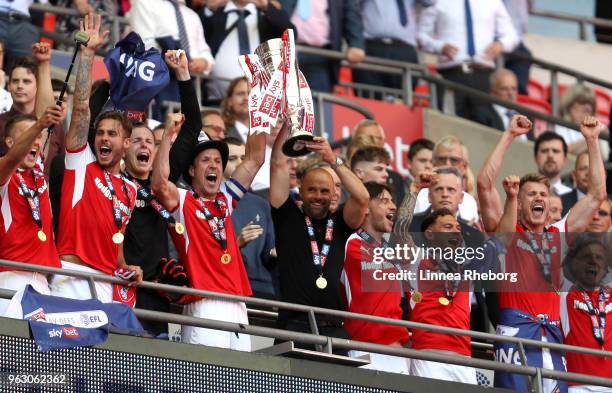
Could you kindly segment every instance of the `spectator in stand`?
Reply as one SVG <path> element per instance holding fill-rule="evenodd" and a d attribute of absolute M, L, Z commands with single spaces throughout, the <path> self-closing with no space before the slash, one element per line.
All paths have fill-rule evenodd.
<path fill-rule="evenodd" d="M 91 94 L 91 74 L 95 52 L 105 40 L 109 32 L 100 32 L 101 15 L 88 14 L 81 25 L 81 31 L 89 35 L 88 45 L 80 49 L 72 116 L 66 140 L 65 172 L 61 195 L 61 205 L 60 230 L 58 236 L 58 252 L 63 268 L 77 270 L 89 273 L 112 275 L 120 268 L 134 273 L 135 284 L 142 282 L 142 269 L 138 266 L 128 265 L 123 255 L 124 232 L 136 202 L 136 186 L 120 174 L 121 161 L 130 143 L 131 125 L 123 114 L 116 111 L 104 113 L 96 119 L 94 143 L 90 146 L 87 142 L 91 115 L 89 106 Z M 88 280 L 81 278 L 55 274 L 50 284 L 52 295 L 80 299 L 91 299 L 92 295 Z M 98 300 L 108 304 L 115 299 L 111 283 L 95 282 L 95 290 Z M 75 236 L 75 233 L 87 233 L 87 236 Z"/>
<path fill-rule="evenodd" d="M 254 296 L 273 299 L 278 297 L 278 270 L 276 266 L 276 257 L 274 237 L 274 230 L 268 201 L 248 190 L 244 195 L 240 202 L 231 214 L 235 232 L 239 234 L 237 240 Z M 228 146 L 229 152 L 227 164 L 223 176 L 225 181 L 229 180 L 236 169 L 241 164 L 245 157 L 245 146 L 243 142 L 235 138 L 229 137 L 223 140 Z"/>
<path fill-rule="evenodd" d="M 39 32 L 37 27 L 30 23 L 30 17 L 29 8 L 34 2 L 34 0 L 23 0 L 19 1 L 7 0 L 0 0 L 0 41 L 11 44 L 6 47 L 5 58 L 5 69 L 11 69 L 13 63 L 16 58 L 30 55 L 32 45 L 39 40 Z"/>
<path fill-rule="evenodd" d="M 589 174 L 589 155 L 586 151 L 579 154 L 576 158 L 574 169 L 571 174 L 575 188 L 571 189 L 571 191 L 564 194 L 561 197 L 563 205 L 563 216 L 580 200 L 585 196 L 588 190 Z"/>
<path fill-rule="evenodd" d="M 55 245 L 48 187 L 38 160 L 42 152 L 42 134 L 44 129 L 61 121 L 62 108 L 58 106 L 48 107 L 38 121 L 33 114 L 24 114 L 13 117 L 6 125 L 8 153 L 0 159 L 0 204 L 1 218 L 0 237 L 0 259 L 8 260 L 58 268 L 61 266 Z M 36 272 L 15 270 L 2 267 L 0 271 L 0 288 L 15 290 L 20 290 L 29 284 L 38 292 L 46 295 L 50 294 L 46 275 Z M 10 300 L 0 299 L 0 316 L 4 315 Z M 23 191 L 27 188 L 27 194 Z"/>
<path fill-rule="evenodd" d="M 434 168 L 439 167 L 451 166 L 458 169 L 462 179 L 464 179 L 469 166 L 469 162 L 465 153 L 467 152 L 461 140 L 455 136 L 450 135 L 443 138 L 436 143 L 433 152 L 433 162 Z M 474 198 L 466 192 L 464 185 L 463 190 L 463 200 L 459 205 L 459 216 L 464 220 L 474 226 L 479 222 L 478 207 Z M 429 190 L 426 188 L 421 190 L 418 196 L 415 208 L 415 213 L 421 213 L 428 209 L 430 205 L 429 198 Z"/>
<path fill-rule="evenodd" d="M 490 94 L 495 97 L 515 103 L 517 103 L 518 87 L 518 83 L 516 75 L 511 71 L 507 69 L 499 69 L 491 74 L 490 81 Z M 473 120 L 481 124 L 503 131 L 507 129 L 511 119 L 516 113 L 514 110 L 509 109 L 497 104 L 483 104 L 478 109 Z M 526 137 L 521 139 L 526 140 Z"/>
<path fill-rule="evenodd" d="M 253 53 L 259 44 L 274 38 L 281 38 L 284 31 L 293 27 L 286 12 L 277 1 L 261 0 L 249 0 L 209 1 L 207 7 L 202 6 L 207 2 L 200 0 L 192 1 L 192 7 L 199 6 L 196 10 L 200 17 L 206 33 L 206 38 L 215 59 L 216 66 L 212 71 L 211 75 L 214 79 L 207 84 L 208 90 L 208 99 L 212 102 L 218 102 L 223 98 L 228 86 L 228 80 L 243 76 L 243 72 L 237 60 L 238 56 Z"/>
<path fill-rule="evenodd" d="M 406 186 L 409 188 L 412 182 L 420 173 L 425 171 L 430 172 L 433 168 L 432 156 L 433 157 L 434 142 L 428 139 L 423 138 L 415 140 L 411 143 L 407 154 L 407 163 L 409 172 L 406 181 Z"/>
<path fill-rule="evenodd" d="M 561 220 L 564 216 L 563 211 L 564 206 L 561 197 L 559 196 L 551 189 L 549 192 L 549 206 L 550 204 L 549 213 L 549 220 L 546 225 L 552 224 Z"/>
<path fill-rule="evenodd" d="M 131 0 L 131 8 L 127 16 L 129 22 L 133 30 L 141 36 L 146 48 L 153 47 L 157 48 L 164 52 L 168 50 L 183 49 L 187 54 L 190 74 L 198 74 L 209 73 L 215 64 L 209 47 L 206 42 L 202 24 L 196 13 L 185 5 L 185 0 Z"/>
<path fill-rule="evenodd" d="M 552 187 L 557 194 L 562 196 L 572 191 L 572 189 L 561 182 L 561 173 L 567 161 L 568 146 L 563 138 L 554 132 L 548 131 L 539 135 L 534 146 L 534 157 L 539 173 L 545 176 L 549 181 Z"/>
<path fill-rule="evenodd" d="M 3 68 L 4 66 L 4 59 L 5 45 L 3 41 L 0 41 L 0 114 L 6 112 L 11 109 L 12 103 L 12 98 L 10 93 L 6 90 L 7 84 L 6 78 L 6 74 Z"/>
<path fill-rule="evenodd" d="M 496 232 L 501 234 L 516 232 L 515 236 L 502 237 L 506 248 L 506 270 L 520 274 L 515 284 L 508 281 L 499 282 L 497 296 L 500 312 L 497 330 L 499 334 L 559 343 L 559 290 L 561 286 L 560 266 L 568 245 L 567 237 L 557 235 L 535 236 L 543 233 L 580 232 L 586 230 L 594 214 L 605 199 L 604 172 L 598 140 L 599 135 L 604 127 L 594 118 L 585 118 L 581 129 L 589 148 L 589 161 L 596 164 L 590 166 L 588 195 L 577 203 L 561 221 L 547 226 L 550 208 L 549 201 L 549 179 L 540 174 L 529 174 L 522 177 L 510 176 L 503 181 L 507 196 L 503 212 L 496 226 Z M 503 134 L 499 143 L 490 156 L 499 155 L 493 162 L 490 158 L 483 169 L 490 172 L 493 185 L 509 144 L 516 136 L 527 133 L 531 127 L 531 122 L 522 116 L 516 116 L 512 121 L 508 132 Z M 564 370 L 562 355 L 556 351 L 545 351 L 530 347 L 526 352 L 528 365 L 558 370 Z M 496 371 L 495 386 L 527 392 L 527 383 L 521 376 Z M 510 354 L 519 349 L 513 344 L 496 342 L 497 361 L 512 362 Z M 543 392 L 565 391 L 564 382 L 545 379 L 541 388 Z M 489 201 L 493 195 L 481 195 L 482 201 Z M 539 258 L 542 254 L 548 255 L 543 263 Z M 491 207 L 481 204 L 482 209 Z M 545 292 L 542 288 L 551 288 Z"/>
<path fill-rule="evenodd" d="M 569 290 L 561 293 L 561 325 L 564 337 L 564 343 L 599 350 L 612 351 L 612 328 L 606 320 L 612 308 L 612 287 L 610 287 L 609 274 L 612 270 L 609 264 L 609 250 L 605 236 L 585 236 L 572 245 L 563 263 L 564 277 L 570 281 L 571 286 Z M 568 351 L 566 355 L 568 372 L 609 378 L 612 368 L 612 358 L 581 354 Z M 570 383 L 569 393 L 594 392 L 609 392 L 609 388 Z"/>
<path fill-rule="evenodd" d="M 202 130 L 208 134 L 212 140 L 221 140 L 225 138 L 226 129 L 225 124 L 221 115 L 219 111 L 212 109 L 208 110 L 201 111 Z"/>
<path fill-rule="evenodd" d="M 436 0 L 397 0 L 394 4 L 390 4 L 389 0 L 362 0 L 360 4 L 365 40 L 365 51 L 368 56 L 390 59 L 409 63 L 418 64 L 416 30 L 416 2 L 425 7 L 433 5 Z M 403 89 L 402 82 L 400 75 L 395 75 L 355 69 L 352 76 L 355 82 L 398 89 Z M 374 98 L 379 99 L 383 98 L 379 92 L 371 96 L 364 91 L 363 96 L 367 98 Z"/>
<path fill-rule="evenodd" d="M 434 6 L 426 8 L 421 15 L 418 31 L 418 40 L 425 51 L 439 55 L 437 67 L 441 75 L 448 80 L 482 91 L 489 91 L 489 77 L 494 70 L 496 58 L 504 52 L 511 52 L 518 43 L 518 38 L 509 16 L 501 0 L 470 0 L 466 1 L 448 0 L 438 0 Z M 465 95 L 455 92 L 455 113 L 463 118 L 473 119 L 481 103 Z"/>
<path fill-rule="evenodd" d="M 338 175 L 349 194 L 349 198 L 342 208 L 331 214 L 329 208 L 333 193 L 333 182 L 328 172 L 320 168 L 312 169 L 302 177 L 300 195 L 302 202 L 301 210 L 290 196 L 290 181 L 286 158 L 282 153 L 282 142 L 287 138 L 288 128 L 283 127 L 273 146 L 271 169 L 271 185 L 269 197 L 275 230 L 276 247 L 279 264 L 281 297 L 283 301 L 339 310 L 343 308 L 340 296 L 340 277 L 343 266 L 346 242 L 350 235 L 362 224 L 367 212 L 369 199 L 368 193 L 364 185 L 344 164 L 344 160 L 334 154 L 326 139 L 319 137 L 305 144 L 310 151 L 320 154 L 321 158 L 332 167 Z M 310 332 L 307 314 L 284 310 L 279 310 L 278 327 L 294 331 Z M 329 336 L 345 338 L 349 337 L 344 329 L 340 318 L 320 316 L 316 319 L 320 334 Z M 347 354 L 347 350 L 334 350 L 338 353 Z"/>
<path fill-rule="evenodd" d="M 189 274 L 190 283 L 193 288 L 226 293 L 242 296 L 250 296 L 252 292 L 240 251 L 233 224 L 231 214 L 250 186 L 255 175 L 263 163 L 265 151 L 265 135 L 248 135 L 245 159 L 233 172 L 232 177 L 227 181 L 223 181 L 223 174 L 228 161 L 229 151 L 227 143 L 212 140 L 202 131 L 188 158 L 192 163 L 182 177 L 192 185 L 193 191 L 179 188 L 168 180 L 169 170 L 169 150 L 178 130 L 176 127 L 166 130 L 154 164 L 152 187 L 154 193 L 165 208 L 172 213 L 174 218 L 184 226 L 184 234 L 172 233 L 173 240 Z M 196 317 L 244 324 L 248 324 L 246 305 L 240 302 L 195 297 L 189 297 L 185 302 L 184 314 Z M 190 326 L 182 326 L 182 341 L 191 343 L 246 351 L 250 351 L 250 339 L 247 335 Z"/>
<path fill-rule="evenodd" d="M 388 152 L 383 148 L 375 146 L 368 146 L 357 150 L 352 156 L 350 164 L 351 169 L 363 183 L 370 182 L 381 184 L 386 184 L 388 177 L 386 169 L 389 164 L 390 158 Z"/>
<path fill-rule="evenodd" d="M 504 4 L 513 23 L 517 34 L 519 43 L 516 47 L 509 55 L 505 62 L 505 67 L 515 73 L 518 79 L 518 90 L 519 94 L 526 95 L 528 94 L 527 88 L 529 79 L 529 71 L 531 63 L 527 60 L 522 60 L 518 58 L 513 58 L 512 55 L 531 56 L 531 51 L 525 45 L 523 41 L 524 36 L 527 32 L 529 13 L 533 6 L 534 0 L 503 0 Z"/>
<path fill-rule="evenodd" d="M 608 199 L 603 202 L 593 217 L 593 218 L 587 229 L 587 232 L 594 233 L 602 233 L 609 232 L 612 228 L 612 201 Z"/>
<path fill-rule="evenodd" d="M 379 123 L 374 120 L 366 119 L 357 124 L 354 128 L 352 134 L 352 138 L 358 138 L 362 136 L 371 136 L 375 146 L 383 148 L 385 147 L 385 133 L 383 128 Z M 388 179 L 387 180 L 387 184 L 393 191 L 394 201 L 398 206 L 403 199 L 406 192 L 404 182 L 401 175 L 387 166 Z M 365 146 L 372 143 L 365 143 L 361 146 Z M 350 161 L 349 157 L 346 159 Z"/>
<path fill-rule="evenodd" d="M 383 184 L 369 182 L 364 184 L 370 196 L 369 206 L 365 221 L 359 229 L 349 237 L 346 246 L 346 252 L 341 280 L 346 296 L 348 311 L 357 313 L 401 320 L 402 312 L 400 304 L 402 294 L 399 282 L 389 282 L 377 283 L 375 279 L 376 271 L 388 273 L 397 272 L 397 268 L 394 264 L 384 261 L 374 261 L 375 248 L 389 246 L 384 236 L 392 232 L 395 220 L 396 210 L 389 188 Z M 396 347 L 405 347 L 409 341 L 408 331 L 405 327 L 369 322 L 348 318 L 344 320 L 346 329 L 353 340 L 369 342 Z M 354 358 L 369 354 L 371 363 L 363 368 L 404 374 L 408 374 L 410 360 L 406 358 L 352 350 L 348 353 Z"/>
<path fill-rule="evenodd" d="M 221 103 L 221 114 L 226 126 L 226 136 L 236 138 L 244 142 L 248 135 L 250 123 L 249 121 L 248 100 L 248 83 L 246 78 L 240 77 L 231 81 L 227 89 L 226 94 Z"/>
<path fill-rule="evenodd" d="M 306 45 L 316 48 L 342 51 L 344 38 L 348 46 L 345 53 L 346 60 L 353 64 L 360 63 L 365 57 L 363 31 L 359 8 L 358 0 L 279 0 L 289 16 L 298 33 L 297 44 Z M 298 53 L 298 63 L 310 86 L 314 91 L 331 92 L 338 79 L 339 67 L 339 61 L 332 60 L 319 56 L 302 53 Z"/>
<path fill-rule="evenodd" d="M 45 109 L 44 105 L 51 106 L 54 102 L 51 81 L 51 70 L 50 66 L 51 50 L 48 44 L 44 43 L 32 45 L 32 54 L 34 58 L 24 57 L 16 59 L 9 73 L 9 91 L 13 99 L 13 103 L 10 110 L 0 115 L 0 157 L 6 153 L 6 148 L 4 130 L 5 124 L 12 118 L 20 114 L 31 114 L 40 115 Z M 48 177 L 51 162 L 56 155 L 64 149 L 64 130 L 61 124 L 56 126 L 49 142 L 47 142 L 48 135 L 43 137 L 43 144 L 46 148 L 42 155 L 45 164 L 43 169 Z"/>
<path fill-rule="evenodd" d="M 561 97 L 559 104 L 559 114 L 563 119 L 579 126 L 587 116 L 595 116 L 596 110 L 596 97 L 594 91 L 589 87 L 583 84 L 575 84 L 567 89 Z M 568 152 L 572 154 L 577 154 L 586 151 L 586 144 L 580 132 L 557 124 L 555 127 L 555 132 L 562 136 L 568 146 Z M 604 141 L 600 141 L 600 146 L 604 159 L 608 157 L 609 151 L 608 144 Z M 603 132 L 607 133 L 608 129 Z"/>

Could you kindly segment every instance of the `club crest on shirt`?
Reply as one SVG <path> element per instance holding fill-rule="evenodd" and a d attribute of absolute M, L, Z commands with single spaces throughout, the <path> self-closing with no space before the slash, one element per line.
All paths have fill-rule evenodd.
<path fill-rule="evenodd" d="M 96 185 L 96 186 L 108 200 L 112 201 L 112 195 L 107 185 L 106 185 L 97 177 L 93 180 Z M 127 206 L 118 198 L 119 207 L 122 212 L 126 215 L 128 216 L 132 213 L 131 212 L 130 208 Z"/>

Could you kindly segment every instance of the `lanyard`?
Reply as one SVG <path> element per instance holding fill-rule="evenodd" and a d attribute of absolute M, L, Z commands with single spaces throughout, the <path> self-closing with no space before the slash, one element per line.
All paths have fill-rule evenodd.
<path fill-rule="evenodd" d="M 37 189 L 38 188 L 37 183 L 38 185 L 37 177 L 33 169 L 32 176 L 34 184 L 34 188 L 30 189 L 26 184 L 22 175 L 18 170 L 16 173 L 20 188 L 29 205 L 31 212 L 32 217 L 35 222 L 40 229 L 42 229 L 42 220 L 40 212 L 40 200 Z"/>
<path fill-rule="evenodd" d="M 137 195 L 138 199 L 143 200 L 147 204 L 148 204 L 166 221 L 171 225 L 175 225 L 176 222 L 173 216 L 157 201 L 152 194 L 151 189 L 140 184 L 137 179 L 135 179 L 127 173 L 124 176 L 132 180 L 135 184 L 137 188 Z"/>
<path fill-rule="evenodd" d="M 540 264 L 541 269 L 546 281 L 551 282 L 551 274 L 552 256 L 549 243 L 552 239 L 550 233 L 542 233 L 542 247 L 540 247 L 538 242 L 534 235 L 530 232 L 526 232 L 527 238 L 528 236 L 530 246 L 533 252 L 536 256 Z"/>
<path fill-rule="evenodd" d="M 591 321 L 593 330 L 593 334 L 595 338 L 603 348 L 604 342 L 604 337 L 606 325 L 606 314 L 605 310 L 606 294 L 602 285 L 599 290 L 598 301 L 598 308 L 596 309 L 593 304 L 589 295 L 584 291 L 582 291 L 582 295 L 586 304 L 587 308 Z"/>
<path fill-rule="evenodd" d="M 219 218 L 214 216 L 206 206 L 203 200 L 194 193 L 192 194 L 199 203 L 202 209 L 204 215 L 211 229 L 213 236 L 225 252 L 227 249 L 227 240 L 225 224 L 227 213 L 227 209 L 225 201 L 221 197 L 216 197 L 214 201 L 215 206 L 221 213 L 222 217 Z"/>
<path fill-rule="evenodd" d="M 119 206 L 119 199 L 116 194 L 111 178 L 111 176 L 108 171 L 104 171 L 105 180 L 112 197 L 113 216 L 115 224 L 118 230 L 121 231 L 122 226 L 123 222 L 122 213 Z M 131 198 L 129 191 L 124 178 L 120 176 L 125 194 L 128 199 L 128 205 Z M 127 215 L 129 217 L 131 213 L 129 207 Z"/>
<path fill-rule="evenodd" d="M 310 239 L 311 248 L 313 257 L 313 263 L 321 275 L 331 248 L 331 244 L 333 237 L 333 231 L 334 221 L 331 217 L 327 219 L 325 238 L 320 252 L 315 236 L 315 231 L 312 222 L 309 217 L 305 215 L 305 220 L 307 228 L 308 235 Z"/>
<path fill-rule="evenodd" d="M 389 243 L 383 240 L 382 245 L 376 240 L 366 231 L 360 228 L 356 233 L 360 237 L 365 241 L 371 245 L 375 247 L 381 247 L 384 249 L 388 248 Z"/>
<path fill-rule="evenodd" d="M 449 289 L 449 282 L 448 280 L 444 282 L 446 296 L 451 302 L 456 295 L 458 291 L 460 285 L 463 280 L 461 278 L 457 280 L 452 280 L 451 286 Z M 458 273 L 449 266 L 444 259 L 441 263 L 439 262 L 437 263 L 441 270 L 445 273 Z"/>

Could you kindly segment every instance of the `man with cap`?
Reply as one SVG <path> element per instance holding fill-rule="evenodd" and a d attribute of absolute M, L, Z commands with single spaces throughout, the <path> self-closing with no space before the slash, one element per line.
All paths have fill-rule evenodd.
<path fill-rule="evenodd" d="M 266 134 L 248 135 L 245 159 L 236 169 L 229 180 L 222 182 L 224 169 L 227 164 L 229 152 L 227 143 L 212 140 L 202 131 L 191 154 L 191 165 L 183 174 L 184 179 L 191 184 L 193 191 L 178 188 L 168 178 L 170 173 L 169 158 L 170 147 L 179 129 L 179 123 L 166 128 L 154 164 L 151 186 L 155 196 L 164 207 L 173 214 L 174 219 L 184 227 L 184 233 L 171 232 L 179 254 L 185 265 L 192 288 L 245 296 L 250 296 L 252 292 L 241 255 L 230 214 L 249 187 L 265 158 Z M 185 300 L 184 315 L 244 324 L 249 324 L 245 303 L 205 298 L 189 297 Z M 189 326 L 182 326 L 182 342 L 250 351 L 250 339 L 247 335 Z"/>

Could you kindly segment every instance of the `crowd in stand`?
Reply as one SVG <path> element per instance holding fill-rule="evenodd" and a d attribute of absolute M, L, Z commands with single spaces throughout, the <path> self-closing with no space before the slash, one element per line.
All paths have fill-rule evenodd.
<path fill-rule="evenodd" d="M 272 298 L 295 303 L 451 327 L 487 331 L 491 321 L 498 334 L 612 350 L 612 331 L 605 318 L 612 311 L 610 241 L 603 235 L 612 229 L 612 206 L 607 197 L 600 135 L 606 128 L 594 117 L 589 93 L 578 89 L 563 103 L 568 119 L 580 125 L 580 133 L 558 130 L 535 134 L 528 118 L 493 105 L 484 117 L 482 103 L 456 96 L 457 114 L 479 119 L 503 131 L 482 168 L 470 168 L 469 150 L 458 136 L 412 141 L 407 155 L 410 174 L 406 180 L 390 168 L 384 130 L 376 121 L 366 120 L 356 125 L 344 155 L 335 152 L 323 136 L 306 143 L 310 157 L 286 157 L 281 149 L 289 130 L 281 121 L 269 134 L 249 133 L 248 88 L 235 59 L 288 28 L 296 28 L 300 44 L 338 50 L 347 42 L 346 59 L 357 63 L 367 54 L 415 62 L 417 46 L 440 55 L 439 72 L 448 79 L 490 90 L 492 94 L 512 100 L 522 87 L 521 64 L 506 64 L 517 71 L 493 71 L 493 61 L 502 51 L 525 50 L 517 31 L 524 32 L 527 1 L 419 1 L 424 8 L 417 23 L 415 2 L 409 1 L 348 1 L 196 1 L 133 0 L 117 2 L 145 43 L 162 50 L 175 87 L 160 94 L 181 102 L 181 113 L 169 113 L 155 129 L 142 118 L 130 122 L 123 112 L 104 109 L 109 96 L 109 82 L 92 80 L 92 64 L 96 50 L 108 45 L 101 18 L 87 13 L 79 28 L 91 38 L 80 51 L 74 87 L 60 106 L 55 102 L 63 84 L 51 82 L 49 45 L 37 42 L 29 48 L 29 57 L 13 58 L 6 77 L 12 103 L 0 117 L 0 259 L 127 277 L 136 289 L 136 307 L 167 312 L 172 302 L 182 305 L 184 315 L 249 324 L 245 303 L 173 295 L 137 288 L 142 279 L 238 295 Z M 537 282 L 490 291 L 466 280 L 372 282 L 373 271 L 398 272 L 395 257 L 373 264 L 376 249 L 398 245 L 441 248 L 482 247 L 487 260 Z M 318 316 L 319 334 L 470 357 L 470 338 L 362 321 Z M 1 269 L 0 287 L 18 290 L 29 284 L 40 293 L 79 299 L 92 298 L 87 280 L 74 277 Z M 371 354 L 369 368 L 476 384 L 474 368 Z M 528 365 L 612 377 L 612 359 L 566 353 L 528 347 Z M 503 178 L 504 200 L 495 188 L 508 147 L 524 139 L 535 139 L 533 154 L 538 173 Z M 181 333 L 183 342 L 250 351 L 250 336 L 184 325 Z M 330 91 L 337 78 L 337 67 L 325 59 L 299 54 L 299 65 L 314 90 Z M 449 258 L 417 256 L 400 263 L 400 270 L 457 272 L 462 267 Z M 209 102 L 220 102 L 220 110 L 200 111 L 192 74 L 211 73 L 217 80 L 206 87 Z M 277 324 L 282 329 L 310 332 L 308 315 L 280 309 Z M 96 295 L 102 302 L 125 301 L 117 287 L 101 282 L 96 283 Z M 527 391 L 525 377 L 497 372 L 495 385 Z M 518 347 L 505 344 L 496 346 L 496 360 L 518 364 Z M 577 154 L 571 184 L 564 184 L 561 177 L 570 153 Z M 544 392 L 568 391 L 563 382 L 545 380 Z M 354 75 L 363 82 L 388 85 L 396 82 L 369 75 Z M 168 325 L 141 321 L 154 334 L 167 333 Z M 603 388 L 572 384 L 572 392 L 604 392 Z M 362 351 L 337 351 L 339 355 L 362 356 Z M 24 55 L 24 49 L 10 41 L 13 52 Z M 573 239 L 561 232 L 582 234 Z M 0 315 L 8 305 L 0 300 Z M 88 13 L 87 2 L 77 2 Z"/>

